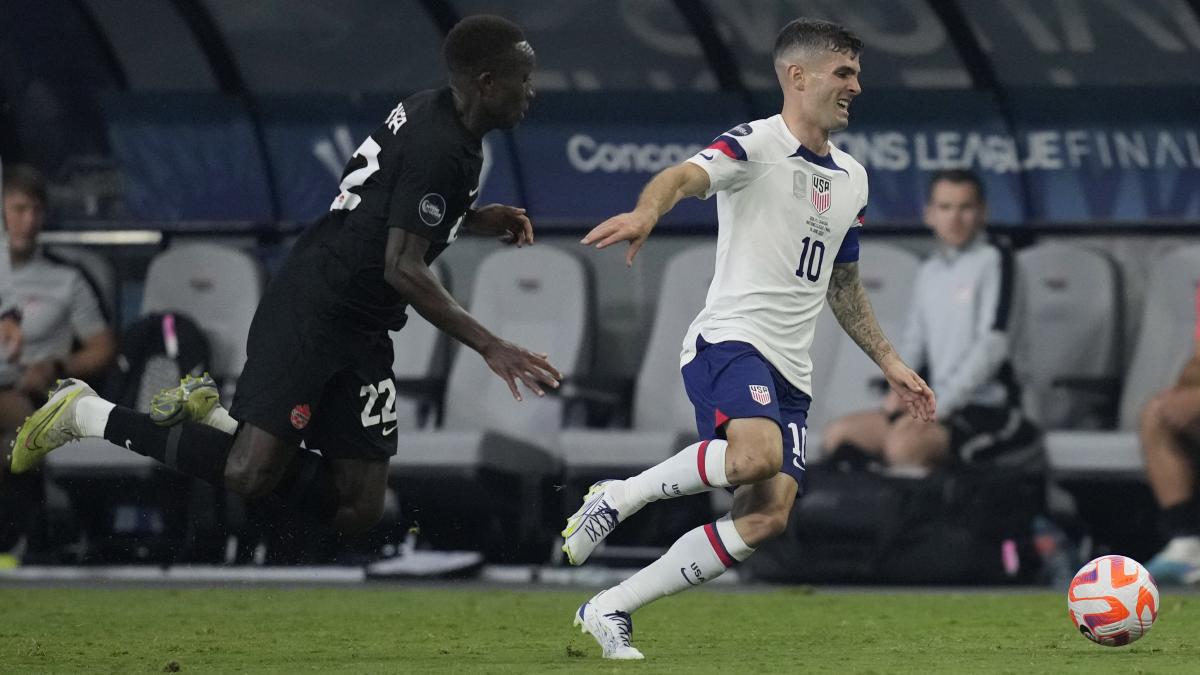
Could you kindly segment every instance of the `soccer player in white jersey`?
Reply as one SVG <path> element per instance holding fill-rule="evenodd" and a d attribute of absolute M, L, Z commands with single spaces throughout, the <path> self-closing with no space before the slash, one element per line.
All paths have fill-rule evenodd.
<path fill-rule="evenodd" d="M 578 566 L 617 525 L 650 502 L 721 488 L 735 488 L 732 513 L 683 535 L 662 557 L 620 584 L 593 597 L 576 610 L 575 623 L 598 640 L 605 658 L 643 659 L 632 643 L 631 612 L 659 598 L 710 581 L 784 531 L 795 499 L 803 493 L 806 417 L 812 391 L 810 349 L 818 314 L 827 300 L 846 333 L 874 360 L 913 418 L 933 420 L 936 399 L 927 384 L 901 360 L 879 328 L 858 273 L 858 228 L 862 225 L 868 194 L 866 172 L 859 163 L 829 142 L 829 133 L 847 127 L 851 102 L 859 93 L 861 40 L 838 24 L 799 18 L 781 29 L 774 47 L 775 70 L 785 98 L 781 114 L 734 127 L 687 161 L 658 173 L 645 187 L 633 211 L 609 218 L 587 234 L 582 243 L 602 248 L 627 240 L 629 265 L 659 219 L 684 197 L 717 198 L 719 228 L 714 277 L 703 309 L 686 333 L 681 360 L 685 388 L 695 407 L 701 442 L 688 446 L 669 459 L 631 478 L 596 483 L 563 531 L 565 554 Z"/>

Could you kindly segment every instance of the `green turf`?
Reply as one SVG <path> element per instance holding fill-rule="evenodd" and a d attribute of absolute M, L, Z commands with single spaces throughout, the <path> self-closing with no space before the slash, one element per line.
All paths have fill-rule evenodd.
<path fill-rule="evenodd" d="M 980 673 L 1139 673 L 1200 672 L 1200 598 L 1167 596 L 1156 628 L 1135 646 L 1115 649 L 1092 645 L 1073 631 L 1060 593 L 1035 595 L 808 593 L 797 590 L 774 590 L 757 593 L 692 592 L 656 603 L 635 615 L 635 643 L 648 655 L 645 662 L 604 662 L 594 642 L 571 627 L 571 613 L 588 592 L 408 589 L 389 585 L 339 589 L 153 590 L 0 588 L 0 672 L 187 672 L 626 673 Z"/>

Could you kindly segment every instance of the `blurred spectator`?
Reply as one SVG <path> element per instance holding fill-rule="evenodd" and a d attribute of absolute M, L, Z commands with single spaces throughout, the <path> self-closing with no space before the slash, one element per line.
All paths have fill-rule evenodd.
<path fill-rule="evenodd" d="M 16 306 L 16 300 L 12 291 L 10 265 L 8 251 L 7 236 L 3 234 L 0 238 L 0 362 L 13 362 L 19 355 L 21 337 L 19 327 L 20 314 Z M 2 208 L 0 210 L 0 225 L 4 221 Z M 2 178 L 2 166 L 0 166 L 0 178 Z"/>
<path fill-rule="evenodd" d="M 14 429 L 42 402 L 56 378 L 69 376 L 96 381 L 113 362 L 116 351 L 115 337 L 103 314 L 96 292 L 80 269 L 45 256 L 37 245 L 45 220 L 47 197 L 45 181 L 38 171 L 29 166 L 15 165 L 5 168 L 3 179 L 3 207 L 11 264 L 12 300 L 2 299 L 6 304 L 14 306 L 20 321 L 22 339 L 20 356 L 16 364 L 0 360 L 0 437 Z"/>
<path fill-rule="evenodd" d="M 11 268 L 7 288 L 0 300 L 6 319 L 0 327 L 0 377 L 0 442 L 6 453 L 0 465 L 0 554 L 19 560 L 29 540 L 36 537 L 42 509 L 29 507 L 44 502 L 44 485 L 40 471 L 17 476 L 8 475 L 8 438 L 43 401 L 57 377 L 73 376 L 95 381 L 112 364 L 116 351 L 116 339 L 101 310 L 97 294 L 81 270 L 44 255 L 37 244 L 48 210 L 46 183 L 38 171 L 26 165 L 6 166 L 3 175 L 3 211 Z"/>
<path fill-rule="evenodd" d="M 898 350 L 904 361 L 930 373 L 929 382 L 938 400 L 938 420 L 926 422 L 906 416 L 896 394 L 890 392 L 881 410 L 858 412 L 832 422 L 823 433 L 824 461 L 857 468 L 876 463 L 896 467 L 926 469 L 941 465 L 992 459 L 1009 450 L 1030 447 L 1039 433 L 1018 408 L 1020 397 L 1009 360 L 1017 291 L 1014 259 L 1007 247 L 988 241 L 985 235 L 986 202 L 983 184 L 977 175 L 967 170 L 947 170 L 936 173 L 929 184 L 924 220 L 937 238 L 937 249 L 919 268 L 909 320 Z"/>
<path fill-rule="evenodd" d="M 1140 422 L 1140 437 L 1147 470 L 1147 477 L 1161 511 L 1161 525 L 1169 540 L 1165 548 L 1148 563 L 1147 568 L 1159 583 L 1195 583 L 1200 581 L 1200 504 L 1196 496 L 1197 453 L 1200 449 L 1200 289 L 1197 289 L 1196 350 L 1181 372 L 1174 386 L 1154 396 L 1143 409 Z"/>

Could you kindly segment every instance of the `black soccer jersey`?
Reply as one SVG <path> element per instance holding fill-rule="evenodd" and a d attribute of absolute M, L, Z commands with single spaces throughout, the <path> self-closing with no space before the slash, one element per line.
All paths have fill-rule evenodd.
<path fill-rule="evenodd" d="M 385 249 L 390 228 L 397 227 L 431 240 L 425 263 L 430 264 L 456 237 L 464 215 L 476 196 L 482 164 L 482 141 L 462 125 L 449 87 L 417 93 L 396 105 L 383 124 L 361 144 L 345 168 L 338 193 L 328 214 L 300 238 L 284 269 L 303 285 L 323 282 L 318 290 L 334 304 L 333 313 L 365 329 L 400 329 L 404 324 L 406 303 L 384 279 Z"/>

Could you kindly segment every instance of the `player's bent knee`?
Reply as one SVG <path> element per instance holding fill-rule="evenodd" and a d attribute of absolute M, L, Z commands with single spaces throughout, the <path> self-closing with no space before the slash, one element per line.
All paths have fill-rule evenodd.
<path fill-rule="evenodd" d="M 740 518 L 739 529 L 746 544 L 751 547 L 756 547 L 762 543 L 781 535 L 786 531 L 790 509 L 770 509 L 763 512 L 748 514 Z"/>
<path fill-rule="evenodd" d="M 375 502 L 367 502 L 359 501 L 340 510 L 336 528 L 345 534 L 361 534 L 369 530 L 379 522 L 383 514 L 384 506 L 382 499 Z"/>
<path fill-rule="evenodd" d="M 246 465 L 240 465 L 230 461 L 225 468 L 224 478 L 227 489 L 241 496 L 252 499 L 264 497 L 270 492 L 276 482 L 273 473 L 261 467 Z"/>
<path fill-rule="evenodd" d="M 738 485 L 759 482 L 774 477 L 782 470 L 782 453 L 777 449 L 773 451 L 768 451 L 764 448 L 755 448 L 748 452 L 729 453 L 729 465 L 727 476 L 731 484 Z"/>

